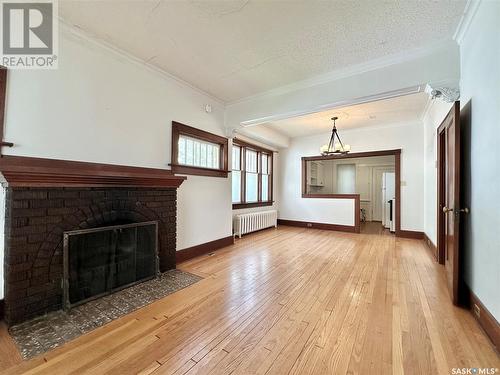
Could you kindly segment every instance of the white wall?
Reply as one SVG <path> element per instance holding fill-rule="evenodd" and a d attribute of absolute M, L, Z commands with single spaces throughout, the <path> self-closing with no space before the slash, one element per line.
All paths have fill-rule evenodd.
<path fill-rule="evenodd" d="M 61 27 L 59 69 L 52 71 L 9 71 L 5 126 L 5 139 L 15 143 L 15 147 L 4 151 L 8 154 L 159 168 L 168 168 L 171 150 L 171 121 L 175 120 L 224 136 L 224 106 L 210 97 L 167 76 L 151 70 L 107 48 L 72 33 L 67 28 Z M 178 225 L 177 248 L 181 249 L 231 235 L 231 193 L 230 178 L 198 177 L 189 176 L 178 190 Z M 214 112 L 207 114 L 204 110 L 205 104 L 211 104 Z"/>
<path fill-rule="evenodd" d="M 401 148 L 401 229 L 419 231 L 423 231 L 423 159 L 422 155 L 423 143 L 423 128 L 421 122 L 407 124 L 402 124 L 377 128 L 373 127 L 350 130 L 340 131 L 342 139 L 353 147 L 353 152 L 371 151 Z M 333 224 L 354 225 L 354 200 L 305 198 L 301 198 L 301 157 L 318 155 L 320 146 L 328 140 L 330 133 L 325 134 L 292 139 L 289 148 L 280 151 L 281 164 L 280 183 L 280 218 L 284 219 L 304 221 L 313 221 Z"/>
<path fill-rule="evenodd" d="M 468 285 L 499 322 L 500 320 L 500 300 L 499 295 L 500 275 L 500 203 L 498 196 L 500 189 L 500 90 L 500 34 L 499 30 L 500 18 L 500 1 L 482 1 L 460 46 L 461 58 L 461 104 L 463 109 L 470 100 L 471 125 L 470 144 L 471 151 L 470 180 L 470 201 L 469 230 L 466 234 L 465 278 Z"/>
<path fill-rule="evenodd" d="M 438 99 L 431 101 L 423 118 L 424 134 L 424 231 L 428 238 L 432 241 L 434 245 L 437 245 L 437 130 L 451 108 L 452 104 Z"/>

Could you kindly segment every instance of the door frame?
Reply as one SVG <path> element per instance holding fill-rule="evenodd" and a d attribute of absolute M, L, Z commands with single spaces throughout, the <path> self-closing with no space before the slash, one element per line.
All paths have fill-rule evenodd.
<path fill-rule="evenodd" d="M 445 143 L 445 130 L 447 123 L 447 116 L 437 130 L 437 212 L 437 232 L 436 230 L 437 238 L 437 246 L 436 259 L 440 265 L 445 265 L 445 218 L 442 210 L 445 204 L 446 195 L 445 194 L 445 154 L 446 150 Z"/>
<path fill-rule="evenodd" d="M 387 218 L 385 216 L 386 212 L 386 203 L 389 201 L 382 199 L 381 203 L 382 205 L 382 224 L 385 229 L 385 220 L 383 220 Z M 386 173 L 390 173 L 394 174 L 394 197 L 395 195 L 395 187 L 396 189 L 395 182 L 396 182 L 395 179 L 396 176 L 395 171 L 394 169 L 390 170 L 387 170 L 382 172 L 382 182 L 384 177 L 384 176 Z M 384 195 L 386 194 L 385 191 L 382 195 L 387 199 L 387 196 Z M 389 218 L 391 214 L 389 211 Z M 390 206 L 389 209 L 390 211 Z"/>
<path fill-rule="evenodd" d="M 437 130 L 437 225 L 437 250 L 436 259 L 440 264 L 445 265 L 446 250 L 445 225 L 446 227 L 445 215 L 442 211 L 446 204 L 446 170 L 445 166 L 446 156 L 446 134 L 445 130 L 450 122 L 450 116 L 453 114 L 455 120 L 460 121 L 460 102 L 456 101 L 443 121 Z M 460 232 L 456 232 L 457 250 L 453 257 L 453 278 L 452 283 L 453 289 L 452 296 L 452 300 L 455 305 L 459 304 L 462 297 L 464 281 L 463 275 L 460 271 L 460 255 L 461 243 Z M 460 165 L 455 165 L 455 174 L 454 179 L 455 193 L 455 199 L 454 210 L 460 210 L 460 207 L 456 203 L 460 196 Z M 455 141 L 455 148 L 456 152 L 460 153 L 461 145 L 461 140 L 459 136 Z M 460 220 L 460 214 L 455 216 L 455 220 Z M 460 132 L 460 122 L 457 123 Z"/>

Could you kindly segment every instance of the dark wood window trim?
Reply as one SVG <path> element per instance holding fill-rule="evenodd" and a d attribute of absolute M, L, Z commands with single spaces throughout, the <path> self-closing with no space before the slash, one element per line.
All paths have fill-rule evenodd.
<path fill-rule="evenodd" d="M 301 157 L 302 161 L 301 165 L 302 171 L 301 183 L 302 187 L 302 198 L 320 198 L 343 199 L 355 199 L 355 207 L 356 212 L 355 217 L 355 226 L 359 228 L 359 208 L 360 210 L 359 194 L 306 194 L 307 188 L 306 163 L 307 161 L 328 160 L 380 156 L 384 156 L 395 155 L 395 160 L 396 206 L 396 218 L 395 233 L 397 237 L 401 237 L 404 234 L 401 230 L 401 180 L 401 164 L 400 159 L 401 153 L 401 149 L 393 149 L 391 150 L 372 151 L 368 152 L 350 153 L 346 155 L 335 155 L 321 156 Z"/>
<path fill-rule="evenodd" d="M 172 124 L 172 136 L 171 159 L 171 163 L 169 164 L 173 173 L 178 174 L 196 175 L 227 178 L 229 172 L 228 167 L 228 139 L 190 126 L 173 121 Z M 211 143 L 218 144 L 220 147 L 220 158 L 219 156 L 220 167 L 217 169 L 178 164 L 178 142 L 181 135 L 187 136 Z"/>
<path fill-rule="evenodd" d="M 5 107 L 6 97 L 7 75 L 7 71 L 6 67 L 0 66 L 0 157 L 2 154 L 2 147 L 4 146 L 9 147 L 13 147 L 13 143 L 4 141 L 4 125 Z"/>
<path fill-rule="evenodd" d="M 257 207 L 272 206 L 274 202 L 273 199 L 273 187 L 274 169 L 273 161 L 274 151 L 252 144 L 236 138 L 233 138 L 233 145 L 240 147 L 240 159 L 241 181 L 241 190 L 240 194 L 242 202 L 238 203 L 232 203 L 232 209 L 240 209 Z M 246 193 L 245 189 L 246 183 L 246 150 L 248 149 L 257 152 L 257 164 L 258 186 L 258 202 L 245 202 Z M 269 172 L 268 195 L 269 199 L 265 201 L 262 201 L 262 161 L 261 154 L 267 154 L 269 158 Z"/>
<path fill-rule="evenodd" d="M 266 202 L 262 202 L 242 203 L 233 203 L 232 208 L 235 209 L 239 209 L 250 208 L 259 207 L 272 206 L 274 203 L 274 201 L 264 201 Z"/>

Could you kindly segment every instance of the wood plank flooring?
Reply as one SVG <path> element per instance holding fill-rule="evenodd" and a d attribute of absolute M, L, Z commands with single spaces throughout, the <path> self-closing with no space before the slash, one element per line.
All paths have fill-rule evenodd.
<path fill-rule="evenodd" d="M 369 222 L 364 222 L 360 223 L 360 232 L 363 234 L 391 234 L 389 230 L 383 227 L 381 222 L 377 221 L 367 221 Z"/>
<path fill-rule="evenodd" d="M 4 322 L 0 322 L 0 371 L 1 371 L 17 364 L 21 362 L 22 359 L 18 350 L 14 343 L 11 339 L 7 331 L 7 328 Z"/>
<path fill-rule="evenodd" d="M 234 245 L 218 251 L 212 256 L 203 256 L 178 265 L 181 269 L 204 276 L 202 281 L 79 338 L 43 356 L 10 367 L 1 362 L 5 374 L 278 374 L 450 374 L 453 367 L 500 367 L 500 359 L 468 311 L 452 306 L 446 287 L 444 269 L 434 261 L 422 241 L 398 239 L 391 235 L 355 234 L 282 226 L 246 236 Z"/>

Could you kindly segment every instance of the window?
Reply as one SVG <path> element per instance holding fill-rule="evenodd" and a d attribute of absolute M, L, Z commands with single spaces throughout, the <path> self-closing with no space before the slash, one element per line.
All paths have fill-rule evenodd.
<path fill-rule="evenodd" d="M 242 208 L 272 205 L 272 151 L 255 146 L 236 139 L 233 141 L 232 156 L 232 195 L 233 209 Z"/>
<path fill-rule="evenodd" d="M 253 203 L 258 201 L 258 176 L 257 159 L 257 152 L 249 149 L 247 149 L 245 153 L 246 154 L 245 183 L 246 183 L 245 190 L 245 197 L 247 203 Z"/>
<path fill-rule="evenodd" d="M 269 199 L 270 181 L 271 176 L 270 169 L 270 162 L 271 156 L 265 153 L 261 154 L 261 184 L 262 186 L 261 191 L 262 191 L 261 195 L 262 201 L 268 201 Z"/>
<path fill-rule="evenodd" d="M 241 201 L 241 160 L 241 154 L 242 150 L 241 147 L 233 145 L 232 150 L 232 203 L 240 203 Z"/>
<path fill-rule="evenodd" d="M 178 165 L 184 165 L 204 168 L 219 169 L 220 145 L 196 139 L 188 136 L 180 135 L 178 142 Z"/>
<path fill-rule="evenodd" d="M 337 194 L 352 194 L 356 193 L 356 164 L 338 164 L 337 167 Z"/>
<path fill-rule="evenodd" d="M 174 173 L 199 175 L 221 177 L 227 177 L 227 172 L 228 157 L 227 153 L 228 147 L 228 139 L 220 136 L 175 122 L 172 122 L 172 157 L 171 168 Z"/>

